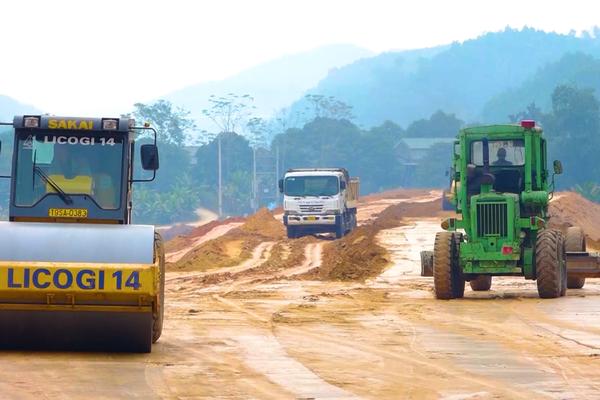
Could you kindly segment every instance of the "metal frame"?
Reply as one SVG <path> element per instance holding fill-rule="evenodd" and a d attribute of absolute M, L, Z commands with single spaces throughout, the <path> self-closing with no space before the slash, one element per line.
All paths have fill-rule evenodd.
<path fill-rule="evenodd" d="M 154 146 L 157 146 L 157 131 L 153 127 L 147 126 L 136 126 L 129 128 L 134 131 L 137 130 L 150 130 L 153 132 L 154 138 L 154 143 L 153 141 Z M 156 176 L 156 170 L 157 169 L 153 170 L 153 175 L 151 179 L 131 179 L 128 181 L 132 183 L 141 182 L 151 182 L 155 180 Z M 132 155 L 132 170 L 133 168 L 133 153 Z"/>

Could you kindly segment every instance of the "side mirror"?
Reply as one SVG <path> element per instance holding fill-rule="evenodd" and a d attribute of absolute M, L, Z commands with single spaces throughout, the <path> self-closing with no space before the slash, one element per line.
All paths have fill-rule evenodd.
<path fill-rule="evenodd" d="M 284 183 L 283 179 L 279 179 L 278 184 L 278 186 L 280 193 L 283 193 L 284 189 Z"/>
<path fill-rule="evenodd" d="M 341 180 L 343 181 L 340 181 L 340 188 L 341 190 L 345 190 L 347 186 L 345 181 Z"/>
<path fill-rule="evenodd" d="M 159 158 L 157 146 L 153 144 L 143 144 L 140 149 L 141 153 L 141 157 L 142 167 L 145 170 L 159 170 Z"/>
<path fill-rule="evenodd" d="M 556 160 L 553 163 L 554 174 L 558 175 L 562 174 L 563 170 L 562 164 L 560 160 Z"/>

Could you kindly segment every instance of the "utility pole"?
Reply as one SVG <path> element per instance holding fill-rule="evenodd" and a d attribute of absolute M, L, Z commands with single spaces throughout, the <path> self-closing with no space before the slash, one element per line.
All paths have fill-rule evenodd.
<path fill-rule="evenodd" d="M 219 134 L 217 138 L 218 146 L 218 211 L 219 219 L 222 219 L 223 215 L 222 202 L 222 164 L 221 141 L 221 134 Z"/>
<path fill-rule="evenodd" d="M 276 146 L 275 149 L 276 154 L 275 161 L 275 181 L 274 179 L 275 186 L 274 191 L 275 189 L 275 201 L 276 205 L 280 205 L 280 197 L 281 195 L 279 191 L 279 183 L 278 185 L 280 175 L 279 160 L 279 146 Z"/>
<path fill-rule="evenodd" d="M 256 153 L 257 151 L 256 146 L 253 146 L 253 176 L 252 183 L 253 187 L 252 188 L 253 202 L 252 207 L 254 212 L 256 212 L 258 208 L 258 192 L 257 171 L 257 164 Z"/>

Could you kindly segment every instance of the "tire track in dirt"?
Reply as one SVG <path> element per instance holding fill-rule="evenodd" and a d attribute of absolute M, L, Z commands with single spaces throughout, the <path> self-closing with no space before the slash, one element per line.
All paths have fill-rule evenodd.
<path fill-rule="evenodd" d="M 322 261 L 323 242 L 317 243 L 310 243 L 305 247 L 304 256 L 305 258 L 303 262 L 300 266 L 288 269 L 279 274 L 278 273 L 278 277 L 292 278 L 298 275 L 304 274 L 309 272 L 319 267 Z"/>
<path fill-rule="evenodd" d="M 233 338 L 240 346 L 245 355 L 245 361 L 249 366 L 286 390 L 301 398 L 356 399 L 360 398 L 353 394 L 325 381 L 299 361 L 289 356 L 284 348 L 272 332 L 272 321 L 270 317 L 265 318 L 258 313 L 247 309 L 230 299 L 225 298 L 228 294 L 241 287 L 248 291 L 265 281 L 260 278 L 273 281 L 273 276 L 248 276 L 239 280 L 235 280 L 223 290 L 212 295 L 213 299 L 230 308 L 247 316 L 262 326 L 262 330 L 252 334 L 246 333 L 233 336 Z M 304 250 L 304 259 L 301 265 L 287 269 L 277 274 L 277 279 L 293 277 L 311 270 L 320 266 L 323 243 L 308 243 Z"/>
<path fill-rule="evenodd" d="M 501 315 L 506 314 L 505 304 L 494 303 L 495 293 L 476 293 L 477 298 L 483 301 L 488 297 L 490 304 L 486 306 L 480 302 L 476 307 L 466 304 L 469 300 L 452 302 L 454 311 L 443 310 L 448 308 L 448 303 L 432 300 L 437 306 L 410 318 L 417 327 L 426 324 L 429 328 L 420 327 L 421 335 L 425 337 L 443 334 L 447 343 L 439 350 L 452 352 L 452 348 L 467 348 L 466 343 L 469 343 L 475 353 L 465 360 L 457 359 L 459 363 L 466 361 L 465 368 L 482 372 L 481 367 L 469 366 L 480 352 L 476 350 L 479 346 L 483 350 L 497 346 L 504 346 L 514 352 L 515 360 L 525 351 L 531 361 L 535 361 L 532 368 L 541 372 L 550 368 L 553 376 L 559 376 L 564 383 L 563 387 L 559 384 L 548 392 L 558 391 L 567 396 L 569 391 L 586 395 L 594 390 L 598 390 L 597 385 L 582 383 L 581 367 L 573 365 L 570 359 L 565 359 L 565 348 L 561 346 L 553 358 L 547 358 L 548 346 L 552 346 L 556 339 L 549 338 L 547 334 L 558 336 L 563 342 L 573 339 L 565 336 L 565 332 L 556 332 L 557 326 L 562 325 L 539 310 L 534 310 L 530 303 L 528 313 L 546 321 L 548 326 L 532 319 L 525 313 L 528 318 L 523 318 L 524 301 L 518 304 L 511 302 L 510 308 L 531 330 L 530 334 L 524 333 L 521 325 L 514 330 L 503 321 L 487 320 L 484 315 Z M 431 245 L 422 234 L 427 233 L 433 237 L 433 233 L 428 231 L 440 230 L 436 223 L 431 230 L 418 226 L 429 222 L 422 219 L 409 221 L 407 226 L 381 231 L 378 237 L 379 242 L 390 251 L 393 265 L 375 280 L 374 287 L 387 288 L 394 284 L 403 288 L 423 288 L 420 282 L 427 278 L 418 277 L 419 261 L 419 251 Z M 544 344 L 539 344 L 539 330 L 548 330 L 545 335 Z M 531 374 L 530 368 L 525 367 L 528 361 L 519 361 L 524 372 Z M 505 365 L 515 365 L 516 362 L 506 358 Z M 548 382 L 554 381 L 549 374 L 544 373 Z M 572 382 L 573 378 L 578 378 L 577 389 Z M 491 370 L 492 376 L 499 373 Z M 474 313 L 473 307 L 481 311 Z M 453 316 L 449 322 L 447 315 Z M 547 365 L 540 364 L 545 359 Z M 596 329 L 583 328 L 587 331 Z M 432 330 L 424 333 L 423 329 Z M 433 296 L 427 292 L 426 297 Z M 499 350 L 499 354 L 507 353 Z M 515 376 L 523 375 L 516 372 Z M 466 298 L 470 297 L 468 290 Z M 523 345 L 526 340 L 529 345 Z"/>
<path fill-rule="evenodd" d="M 250 258 L 235 266 L 222 268 L 216 270 L 212 270 L 199 272 L 190 272 L 178 273 L 177 276 L 168 277 L 165 281 L 171 284 L 178 284 L 189 283 L 195 280 L 211 276 L 219 277 L 217 276 L 229 277 L 258 267 L 269 259 L 272 250 L 276 242 L 263 242 L 254 248 L 254 249 Z"/>
<path fill-rule="evenodd" d="M 339 348 L 337 353 L 344 354 L 350 350 L 363 352 L 372 356 L 374 355 L 384 359 L 386 363 L 395 364 L 397 368 L 384 372 L 388 379 L 409 379 L 413 382 L 405 382 L 414 388 L 425 387 L 430 384 L 434 376 L 440 376 L 449 379 L 478 387 L 484 387 L 493 393 L 499 393 L 509 398 L 515 398 L 529 399 L 535 392 L 528 392 L 526 388 L 512 388 L 498 380 L 488 377 L 479 375 L 475 372 L 461 369 L 449 361 L 435 360 L 431 362 L 429 356 L 423 359 L 402 352 L 388 351 L 376 345 L 372 345 L 352 339 L 346 339 L 338 335 L 334 337 L 313 332 L 312 330 L 297 324 L 289 325 L 273 322 L 273 316 L 283 311 L 287 305 L 277 311 L 264 315 L 252 310 L 248 310 L 243 306 L 229 299 L 225 299 L 218 295 L 212 295 L 215 299 L 237 311 L 244 313 L 265 327 L 270 326 L 275 338 L 284 333 L 288 335 L 311 339 L 311 348 Z M 411 367 L 424 370 L 422 374 L 413 374 L 407 367 Z M 416 356 L 424 353 L 415 352 Z"/>
<path fill-rule="evenodd" d="M 418 326 L 424 326 L 454 336 L 461 341 L 468 341 L 472 347 L 473 355 L 467 361 L 479 354 L 476 343 L 480 342 L 484 347 L 501 346 L 506 349 L 503 353 L 500 349 L 498 355 L 509 351 L 519 356 L 519 360 L 532 363 L 533 370 L 545 371 L 562 378 L 568 387 L 574 379 L 577 383 L 574 392 L 584 397 L 599 389 L 594 382 L 595 372 L 589 367 L 597 358 L 597 352 L 582 351 L 569 345 L 569 341 L 541 327 L 536 318 L 542 313 L 531 304 L 531 311 L 522 303 L 531 299 L 524 300 L 502 299 L 502 303 L 494 302 L 494 298 L 479 298 L 447 302 L 422 299 L 412 301 L 421 311 L 407 313 L 401 305 L 395 305 L 399 312 L 406 316 Z M 561 398 L 570 396 L 559 383 L 552 379 L 545 379 L 554 386 L 550 392 L 559 393 Z M 531 370 L 525 374 L 515 375 L 531 377 Z M 452 348 L 448 344 L 447 349 Z"/>

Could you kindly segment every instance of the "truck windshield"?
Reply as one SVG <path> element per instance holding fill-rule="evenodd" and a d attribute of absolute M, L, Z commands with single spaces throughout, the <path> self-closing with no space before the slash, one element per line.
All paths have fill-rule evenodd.
<path fill-rule="evenodd" d="M 17 145 L 15 179 L 15 205 L 19 207 L 33 207 L 43 198 L 50 195 L 57 195 L 67 203 L 71 202 L 70 195 L 85 195 L 92 199 L 103 209 L 120 209 L 121 187 L 121 171 L 123 152 L 123 136 L 100 134 L 87 135 L 75 134 L 71 131 L 54 131 L 41 133 L 21 132 L 17 135 L 18 141 Z"/>
<path fill-rule="evenodd" d="M 490 166 L 520 166 L 524 165 L 524 157 L 525 149 L 523 140 L 492 140 L 488 141 Z M 475 141 L 471 143 L 471 163 L 477 166 L 483 166 L 483 141 Z"/>
<path fill-rule="evenodd" d="M 298 197 L 309 196 L 332 196 L 339 193 L 339 182 L 337 176 L 293 176 L 285 179 L 285 195 Z"/>

